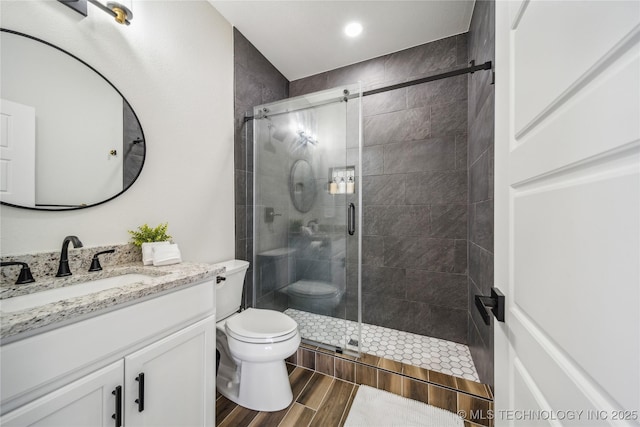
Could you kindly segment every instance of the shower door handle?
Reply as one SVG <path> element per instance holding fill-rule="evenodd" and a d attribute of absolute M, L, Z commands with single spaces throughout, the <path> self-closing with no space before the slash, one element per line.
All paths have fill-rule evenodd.
<path fill-rule="evenodd" d="M 352 203 L 350 203 L 348 209 L 348 231 L 349 235 L 354 235 L 355 231 L 355 205 Z"/>

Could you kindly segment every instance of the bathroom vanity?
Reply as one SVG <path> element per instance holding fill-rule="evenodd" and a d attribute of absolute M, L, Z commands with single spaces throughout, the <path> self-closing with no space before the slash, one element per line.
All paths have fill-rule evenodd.
<path fill-rule="evenodd" d="M 225 269 L 216 265 L 183 263 L 164 267 L 120 266 L 106 269 L 90 278 L 103 280 L 125 275 L 137 274 L 131 283 L 51 302 L 26 300 L 27 308 L 10 304 L 12 299 L 45 292 L 56 291 L 61 288 L 86 285 L 81 276 L 40 282 L 25 286 L 3 287 L 0 291 L 0 310 L 4 302 L 10 311 L 1 311 L 0 382 L 1 415 L 0 422 L 3 426 L 45 425 L 86 426 L 127 426 L 170 425 L 213 426 L 215 413 L 215 277 Z"/>

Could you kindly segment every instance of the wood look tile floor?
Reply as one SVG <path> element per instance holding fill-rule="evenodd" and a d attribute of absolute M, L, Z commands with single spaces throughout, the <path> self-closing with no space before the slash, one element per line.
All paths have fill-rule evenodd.
<path fill-rule="evenodd" d="M 487 385 L 364 353 L 358 358 L 343 354 L 330 352 L 307 344 L 301 344 L 298 352 L 287 359 L 286 365 L 294 399 L 290 406 L 278 412 L 261 412 L 249 410 L 239 406 L 217 393 L 216 399 L 216 426 L 242 426 L 287 426 L 300 427 L 309 426 L 336 427 L 343 426 L 360 383 L 456 413 L 463 412 L 465 427 L 492 427 L 493 393 Z"/>
<path fill-rule="evenodd" d="M 358 385 L 327 375 L 298 366 L 287 364 L 294 398 L 292 403 L 289 407 L 277 412 L 262 412 L 250 410 L 237 405 L 216 392 L 216 426 L 241 427 L 303 427 L 307 426 L 338 427 L 343 425 L 356 392 Z"/>

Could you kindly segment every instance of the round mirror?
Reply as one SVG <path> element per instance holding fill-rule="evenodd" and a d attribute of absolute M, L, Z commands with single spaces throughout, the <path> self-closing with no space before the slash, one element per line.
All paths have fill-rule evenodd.
<path fill-rule="evenodd" d="M 117 89 L 97 71 L 69 53 L 49 43 L 21 33 L 1 29 L 0 37 L 1 51 L 1 143 L 0 200 L 2 204 L 31 209 L 46 210 L 68 210 L 89 207 L 111 200 L 127 190 L 138 177 L 144 164 L 146 145 L 142 128 L 132 108 Z"/>
<path fill-rule="evenodd" d="M 295 162 L 292 167 L 290 173 L 289 187 L 291 200 L 295 208 L 302 213 L 306 213 L 311 209 L 316 197 L 316 180 L 311 165 L 305 159 L 300 159 Z"/>

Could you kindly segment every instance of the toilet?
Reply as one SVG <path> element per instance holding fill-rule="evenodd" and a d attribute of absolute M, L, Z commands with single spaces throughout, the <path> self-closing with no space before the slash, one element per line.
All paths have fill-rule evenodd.
<path fill-rule="evenodd" d="M 292 318 L 278 311 L 250 308 L 239 312 L 245 275 L 250 262 L 239 260 L 231 260 L 217 265 L 226 267 L 226 272 L 220 275 L 225 280 L 216 280 L 216 348 L 221 356 L 216 378 L 217 390 L 225 397 L 241 406 L 258 411 L 279 411 L 289 406 L 293 399 L 292 392 L 284 359 L 295 353 L 301 341 L 297 323 Z"/>
<path fill-rule="evenodd" d="M 304 311 L 330 316 L 334 316 L 334 310 L 341 301 L 344 293 L 337 285 L 321 281 L 311 280 L 299 280 L 283 288 L 289 299 L 289 307 Z"/>

